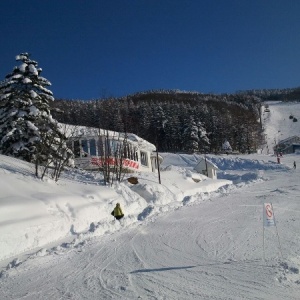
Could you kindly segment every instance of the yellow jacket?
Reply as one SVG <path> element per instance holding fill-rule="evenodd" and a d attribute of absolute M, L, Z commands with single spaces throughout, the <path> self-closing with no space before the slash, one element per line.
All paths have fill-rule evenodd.
<path fill-rule="evenodd" d="M 119 203 L 118 203 L 114 209 L 113 211 L 113 215 L 116 217 L 121 216 L 123 216 L 123 213 Z"/>

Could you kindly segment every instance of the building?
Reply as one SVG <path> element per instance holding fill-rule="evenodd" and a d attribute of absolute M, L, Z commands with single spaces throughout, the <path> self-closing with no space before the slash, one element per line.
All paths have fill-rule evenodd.
<path fill-rule="evenodd" d="M 72 150 L 75 156 L 74 162 L 76 167 L 88 170 L 96 170 L 103 167 L 104 165 L 112 167 L 117 165 L 121 165 L 129 171 L 136 171 L 155 172 L 157 168 L 157 156 L 160 164 L 162 161 L 162 157 L 156 153 L 156 147 L 152 144 L 134 134 L 128 133 L 128 134 L 106 130 L 81 126 L 69 126 L 65 125 L 69 128 L 66 130 L 68 139 L 68 145 Z"/>
<path fill-rule="evenodd" d="M 286 139 L 279 141 L 279 142 L 274 148 L 274 152 L 278 154 L 279 153 L 285 154 L 294 153 L 300 151 L 300 137 L 296 136 L 293 136 Z"/>
<path fill-rule="evenodd" d="M 218 167 L 206 158 L 202 158 L 196 165 L 194 168 L 197 172 L 202 174 L 212 179 L 217 179 L 217 173 Z"/>

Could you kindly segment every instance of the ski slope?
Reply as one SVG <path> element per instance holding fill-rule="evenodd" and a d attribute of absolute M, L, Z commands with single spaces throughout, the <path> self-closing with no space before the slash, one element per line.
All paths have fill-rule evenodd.
<path fill-rule="evenodd" d="M 269 105 L 269 112 L 266 112 L 265 109 L 262 109 L 262 119 L 266 140 L 266 144 L 262 151 L 265 154 L 274 154 L 273 147 L 280 141 L 285 139 L 296 135 L 300 137 L 300 107 L 299 102 L 285 102 L 271 101 L 265 103 Z M 293 119 L 290 119 L 290 115 L 294 117 L 299 120 L 297 122 L 293 122 Z"/>

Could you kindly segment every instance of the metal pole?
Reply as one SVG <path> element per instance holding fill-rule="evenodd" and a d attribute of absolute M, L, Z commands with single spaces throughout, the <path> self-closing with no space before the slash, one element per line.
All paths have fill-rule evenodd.
<path fill-rule="evenodd" d="M 279 245 L 279 249 L 283 260 L 283 257 L 281 245 L 280 241 L 277 227 L 276 222 L 274 211 L 272 203 L 271 204 L 274 217 L 274 221 L 276 229 L 277 236 Z"/>
<path fill-rule="evenodd" d="M 265 212 L 264 209 L 265 211 L 264 204 L 263 207 L 263 258 L 265 262 L 265 248 L 264 242 L 265 240 L 264 235 L 265 227 L 264 229 L 265 225 L 264 222 L 265 214 L 264 216 Z"/>

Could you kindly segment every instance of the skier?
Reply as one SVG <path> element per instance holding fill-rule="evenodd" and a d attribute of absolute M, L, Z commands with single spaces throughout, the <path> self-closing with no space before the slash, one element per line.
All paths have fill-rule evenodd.
<path fill-rule="evenodd" d="M 296 168 L 296 162 L 294 160 L 293 167 L 295 170 Z"/>
<path fill-rule="evenodd" d="M 118 220 L 122 219 L 124 216 L 124 215 L 120 206 L 120 203 L 117 203 L 114 209 L 111 213 L 111 215 L 112 215 Z"/>

